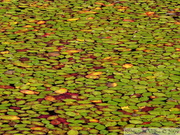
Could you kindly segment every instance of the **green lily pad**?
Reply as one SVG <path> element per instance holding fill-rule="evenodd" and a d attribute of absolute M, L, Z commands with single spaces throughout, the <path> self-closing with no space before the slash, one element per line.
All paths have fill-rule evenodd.
<path fill-rule="evenodd" d="M 98 124 L 95 128 L 95 129 L 102 130 L 106 128 L 104 125 Z"/>
<path fill-rule="evenodd" d="M 76 116 L 76 113 L 72 112 L 66 112 L 67 115 L 72 116 Z"/>
<path fill-rule="evenodd" d="M 136 120 L 130 120 L 129 122 L 133 124 L 142 124 L 143 122 L 144 121 Z"/>
<path fill-rule="evenodd" d="M 153 93 L 153 95 L 160 97 L 165 96 L 167 95 L 163 93 Z"/>

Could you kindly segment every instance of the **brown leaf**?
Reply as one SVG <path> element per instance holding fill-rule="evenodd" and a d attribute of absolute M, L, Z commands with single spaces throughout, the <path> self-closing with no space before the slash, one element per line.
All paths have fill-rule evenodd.
<path fill-rule="evenodd" d="M 45 130 L 47 128 L 43 127 L 37 127 L 39 126 L 35 127 L 31 127 L 31 130 Z"/>
<path fill-rule="evenodd" d="M 48 55 L 53 57 L 58 56 L 61 54 L 58 52 L 49 52 Z"/>
<path fill-rule="evenodd" d="M 14 89 L 14 87 L 13 86 L 5 85 L 0 85 L 0 88 L 7 89 Z"/>
<path fill-rule="evenodd" d="M 52 101 L 57 100 L 52 96 L 47 96 L 46 95 L 45 100 L 50 101 Z"/>
<path fill-rule="evenodd" d="M 116 87 L 117 85 L 117 83 L 108 83 L 107 86 L 110 87 Z"/>
<path fill-rule="evenodd" d="M 53 125 L 59 125 L 61 122 L 56 119 L 54 120 L 52 120 L 51 123 Z"/>
<path fill-rule="evenodd" d="M 149 107 L 147 106 L 141 109 L 142 112 L 146 112 L 154 110 L 156 107 Z"/>

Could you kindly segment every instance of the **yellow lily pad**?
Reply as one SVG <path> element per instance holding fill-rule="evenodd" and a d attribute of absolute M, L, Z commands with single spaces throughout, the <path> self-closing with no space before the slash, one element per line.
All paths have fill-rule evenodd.
<path fill-rule="evenodd" d="M 124 64 L 123 67 L 126 68 L 130 68 L 134 65 L 130 64 Z"/>
<path fill-rule="evenodd" d="M 0 52 L 0 54 L 8 54 L 10 52 L 8 51 L 4 51 Z"/>
<path fill-rule="evenodd" d="M 90 75 L 94 76 L 99 75 L 103 74 L 101 73 L 103 72 L 92 72 Z"/>
<path fill-rule="evenodd" d="M 60 88 L 60 89 L 55 91 L 55 93 L 62 94 L 66 93 L 68 90 L 65 88 Z"/>
<path fill-rule="evenodd" d="M 72 19 L 67 19 L 67 21 L 75 21 L 80 19 L 78 18 L 70 18 Z"/>
<path fill-rule="evenodd" d="M 4 116 L 0 116 L 1 119 L 10 120 L 16 120 L 21 119 L 17 116 L 13 115 L 2 115 Z"/>
<path fill-rule="evenodd" d="M 37 92 L 30 90 L 21 90 L 20 92 L 28 95 L 39 94 L 39 92 Z"/>

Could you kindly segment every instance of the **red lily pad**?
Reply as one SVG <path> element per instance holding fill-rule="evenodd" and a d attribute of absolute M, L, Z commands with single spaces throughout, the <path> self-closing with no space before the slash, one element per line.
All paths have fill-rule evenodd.
<path fill-rule="evenodd" d="M 75 76 L 75 77 L 79 75 L 78 73 L 73 73 L 69 75 L 74 76 Z"/>
<path fill-rule="evenodd" d="M 70 61 L 76 60 L 75 59 L 71 57 L 72 58 L 68 58 L 69 62 Z"/>
<path fill-rule="evenodd" d="M 12 106 L 11 105 L 10 109 L 18 110 L 22 109 L 20 107 Z"/>
<path fill-rule="evenodd" d="M 15 51 L 20 52 L 26 52 L 30 49 L 18 49 Z"/>
<path fill-rule="evenodd" d="M 54 121 L 53 119 L 50 123 L 53 125 L 59 125 L 61 122 L 56 119 Z"/>
<path fill-rule="evenodd" d="M 146 125 L 152 123 L 150 122 L 143 122 L 142 125 Z"/>
<path fill-rule="evenodd" d="M 143 96 L 142 95 L 142 94 L 136 93 L 138 94 L 134 94 L 130 96 L 132 97 L 134 96 L 138 98 Z"/>
<path fill-rule="evenodd" d="M 96 59 L 97 57 L 93 55 L 90 55 L 89 58 Z"/>
<path fill-rule="evenodd" d="M 76 98 L 80 95 L 79 94 L 73 93 L 65 93 L 57 96 L 55 96 L 56 100 L 69 99 L 73 99 L 80 100 Z"/>
<path fill-rule="evenodd" d="M 122 114 L 131 115 L 133 114 L 123 110 L 118 110 L 118 111 L 124 113 Z"/>
<path fill-rule="evenodd" d="M 51 68 L 55 69 L 60 69 L 66 67 L 63 65 L 56 65 Z"/>
<path fill-rule="evenodd" d="M 36 118 L 47 118 L 51 115 L 41 115 Z"/>
<path fill-rule="evenodd" d="M 14 100 L 19 101 L 24 99 L 19 99 L 17 98 Z"/>
<path fill-rule="evenodd" d="M 63 123 L 67 121 L 66 120 L 65 118 L 57 118 L 57 120 Z"/>
<path fill-rule="evenodd" d="M 149 107 L 147 106 L 141 109 L 142 112 L 146 112 L 154 110 L 154 109 L 158 107 Z"/>
<path fill-rule="evenodd" d="M 98 69 L 105 69 L 105 67 L 92 67 L 97 70 Z"/>
<path fill-rule="evenodd" d="M 111 75 L 107 76 L 107 78 L 112 79 L 114 79 L 114 75 Z"/>
<path fill-rule="evenodd" d="M 38 99 L 39 103 L 40 102 L 44 100 L 46 99 L 43 98 Z"/>
<path fill-rule="evenodd" d="M 175 105 L 175 109 L 176 108 L 180 109 L 180 105 Z"/>
<path fill-rule="evenodd" d="M 134 20 L 126 19 L 125 19 L 122 21 L 129 22 L 134 22 Z"/>
<path fill-rule="evenodd" d="M 29 58 L 25 57 L 21 57 L 23 58 L 18 59 L 23 62 L 24 61 L 29 61 Z"/>
<path fill-rule="evenodd" d="M 0 88 L 7 89 L 14 89 L 14 87 L 13 86 L 5 85 L 0 85 Z"/>

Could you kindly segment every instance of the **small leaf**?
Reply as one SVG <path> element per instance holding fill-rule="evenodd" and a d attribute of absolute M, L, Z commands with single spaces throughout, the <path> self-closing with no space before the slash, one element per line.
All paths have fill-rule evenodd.
<path fill-rule="evenodd" d="M 65 88 L 60 88 L 60 89 L 55 91 L 55 93 L 62 94 L 66 93 L 68 90 Z"/>
<path fill-rule="evenodd" d="M 93 72 L 89 74 L 93 76 L 99 75 L 103 74 L 101 73 L 103 72 Z"/>
<path fill-rule="evenodd" d="M 71 130 L 67 132 L 67 135 L 78 135 L 80 133 L 76 130 Z"/>
<path fill-rule="evenodd" d="M 89 121 L 91 122 L 98 123 L 100 121 L 96 119 L 90 119 Z"/>
<path fill-rule="evenodd" d="M 78 18 L 70 18 L 72 19 L 67 19 L 67 21 L 75 21 L 80 19 Z"/>
<path fill-rule="evenodd" d="M 163 96 L 166 96 L 166 94 L 162 93 L 154 93 L 152 94 L 159 97 Z"/>
<path fill-rule="evenodd" d="M 99 130 L 102 130 L 106 128 L 104 125 L 99 124 L 99 126 L 98 124 L 95 128 Z"/>
<path fill-rule="evenodd" d="M 151 92 L 158 92 L 158 89 L 154 88 L 148 88 L 147 90 Z"/>
<path fill-rule="evenodd" d="M 1 54 L 9 54 L 9 51 L 3 51 L 1 52 L 0 53 Z"/>
<path fill-rule="evenodd" d="M 39 94 L 39 92 L 37 92 L 30 90 L 22 90 L 19 92 L 30 95 L 36 94 Z"/>
<path fill-rule="evenodd" d="M 42 24 L 46 23 L 46 21 L 38 21 L 37 24 Z"/>
<path fill-rule="evenodd" d="M 52 96 L 47 96 L 46 95 L 45 100 L 50 101 L 52 101 L 57 100 Z"/>
<path fill-rule="evenodd" d="M 41 127 L 31 127 L 31 130 L 43 130 L 47 128 Z"/>
<path fill-rule="evenodd" d="M 122 21 L 129 22 L 134 22 L 134 21 L 129 19 L 125 19 Z"/>
<path fill-rule="evenodd" d="M 72 116 L 76 116 L 76 113 L 72 112 L 66 112 L 67 115 Z"/>
<path fill-rule="evenodd" d="M 135 124 L 142 124 L 143 122 L 139 120 L 131 120 L 128 122 Z"/>
<path fill-rule="evenodd" d="M 61 54 L 58 52 L 49 52 L 48 55 L 52 57 L 59 56 Z"/>
<path fill-rule="evenodd" d="M 78 50 L 68 50 L 65 52 L 72 53 L 77 53 L 83 51 L 80 49 Z"/>
<path fill-rule="evenodd" d="M 130 64 L 124 64 L 123 67 L 126 68 L 130 68 L 134 65 Z"/>
<path fill-rule="evenodd" d="M 150 16 L 154 15 L 155 12 L 146 12 L 145 14 L 148 16 Z"/>
<path fill-rule="evenodd" d="M 51 121 L 51 124 L 54 125 L 59 125 L 61 122 L 56 119 L 55 119 Z"/>
<path fill-rule="evenodd" d="M 89 75 L 84 76 L 87 78 L 94 79 L 98 79 L 99 77 L 100 76 Z"/>

